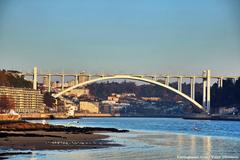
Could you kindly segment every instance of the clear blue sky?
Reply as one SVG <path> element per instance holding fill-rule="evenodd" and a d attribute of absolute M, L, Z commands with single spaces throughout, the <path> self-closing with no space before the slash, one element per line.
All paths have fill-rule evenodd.
<path fill-rule="evenodd" d="M 70 71 L 75 72 L 80 71 L 118 73 L 181 73 L 185 74 L 198 73 L 207 68 L 212 69 L 215 74 L 223 74 L 240 75 L 240 0 L 37 0 L 0 0 L 0 68 L 25 70 L 30 71 L 34 65 L 38 66 L 41 71 Z"/>

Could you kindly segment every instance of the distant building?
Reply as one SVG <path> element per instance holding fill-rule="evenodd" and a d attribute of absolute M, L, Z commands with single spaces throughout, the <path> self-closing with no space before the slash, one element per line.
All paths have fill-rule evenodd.
<path fill-rule="evenodd" d="M 225 107 L 221 107 L 220 109 L 219 107 L 219 113 L 223 115 L 226 114 L 234 114 L 238 112 L 237 108 L 233 107 L 228 107 L 230 108 Z"/>
<path fill-rule="evenodd" d="M 51 87 L 54 88 L 61 88 L 61 84 L 58 80 L 57 82 L 51 82 Z"/>
<path fill-rule="evenodd" d="M 95 102 L 95 103 L 85 101 L 81 101 L 79 105 L 79 108 L 80 112 L 89 113 L 99 113 L 99 103 Z"/>
<path fill-rule="evenodd" d="M 161 100 L 160 97 L 142 97 L 142 100 L 147 101 L 160 101 Z"/>
<path fill-rule="evenodd" d="M 82 83 L 88 81 L 89 80 L 89 76 L 88 75 L 80 74 L 78 78 L 78 83 Z"/>
<path fill-rule="evenodd" d="M 6 87 L 0 86 L 0 96 L 6 96 L 10 99 L 9 100 L 13 102 L 15 108 L 14 110 L 18 113 L 39 113 L 44 112 L 45 106 L 45 105 L 43 102 L 43 94 L 40 93 L 40 91 L 31 89 L 22 88 L 18 88 Z"/>
<path fill-rule="evenodd" d="M 136 97 L 136 94 L 134 93 L 124 93 L 120 96 L 123 97 Z"/>
<path fill-rule="evenodd" d="M 43 87 L 47 88 L 49 85 L 49 80 L 48 76 L 44 76 L 43 79 Z"/>
<path fill-rule="evenodd" d="M 100 108 L 100 112 L 103 113 L 107 113 L 112 114 L 112 106 L 108 104 L 101 104 Z"/>
<path fill-rule="evenodd" d="M 111 101 L 107 100 L 105 101 L 101 101 L 101 104 L 103 104 L 106 105 L 104 104 L 109 105 L 113 105 L 117 104 L 116 101 Z"/>
<path fill-rule="evenodd" d="M 113 115 L 120 113 L 121 110 L 127 107 L 130 107 L 130 104 L 128 103 L 118 103 L 114 105 L 113 105 L 111 109 L 112 114 L 115 114 Z"/>
<path fill-rule="evenodd" d="M 119 102 L 119 100 L 121 96 L 122 95 L 116 94 L 113 93 L 110 97 L 109 95 L 107 99 L 109 101 Z"/>
<path fill-rule="evenodd" d="M 67 113 L 68 116 L 74 116 L 75 115 L 75 111 L 77 111 L 77 106 L 73 105 L 68 105 L 67 108 L 68 108 Z"/>
<path fill-rule="evenodd" d="M 69 81 L 67 83 L 67 87 L 71 87 L 75 85 L 76 85 L 76 81 L 74 80 Z"/>

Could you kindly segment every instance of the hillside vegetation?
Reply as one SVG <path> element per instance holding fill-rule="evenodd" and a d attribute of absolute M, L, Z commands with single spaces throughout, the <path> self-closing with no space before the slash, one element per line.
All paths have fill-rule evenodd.
<path fill-rule="evenodd" d="M 16 74 L 18 73 L 14 73 L 3 70 L 0 70 L 0 86 L 14 87 L 21 88 L 32 88 L 32 82 L 25 80 L 23 76 L 20 76 Z"/>

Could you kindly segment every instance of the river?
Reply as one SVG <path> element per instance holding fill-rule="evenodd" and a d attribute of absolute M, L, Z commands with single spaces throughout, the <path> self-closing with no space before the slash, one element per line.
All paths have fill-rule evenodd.
<path fill-rule="evenodd" d="M 67 119 L 63 120 L 48 120 L 48 123 L 53 124 L 58 124 L 70 126 L 107 127 L 111 127 L 121 129 L 127 129 L 131 131 L 128 133 L 107 133 L 110 135 L 109 140 L 122 144 L 122 147 L 114 147 L 98 149 L 73 150 L 55 151 L 43 150 L 45 151 L 32 151 L 33 155 L 19 155 L 10 157 L 10 159 L 23 160 L 27 159 L 36 160 L 72 160 L 76 159 L 93 160 L 103 160 L 107 159 L 120 160 L 128 159 L 139 160 L 180 159 L 240 159 L 240 121 L 221 121 L 199 120 L 186 120 L 178 118 L 122 118 L 82 118 L 78 120 Z M 39 121 L 30 121 L 34 123 Z"/>

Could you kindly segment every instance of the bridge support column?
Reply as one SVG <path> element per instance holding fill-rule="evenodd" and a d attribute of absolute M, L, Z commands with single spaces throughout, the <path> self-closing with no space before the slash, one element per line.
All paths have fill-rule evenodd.
<path fill-rule="evenodd" d="M 51 74 L 49 74 L 48 77 L 48 92 L 51 92 Z"/>
<path fill-rule="evenodd" d="M 78 83 L 78 75 L 75 75 L 75 85 L 79 84 Z"/>
<path fill-rule="evenodd" d="M 210 100 L 211 102 L 211 70 L 207 70 L 207 110 L 210 114 L 211 105 Z"/>
<path fill-rule="evenodd" d="M 196 79 L 194 75 L 190 80 L 190 84 L 191 88 L 190 87 L 191 93 L 191 98 L 195 100 L 195 79 Z"/>
<path fill-rule="evenodd" d="M 211 91 L 211 72 L 210 70 L 206 70 L 204 71 L 203 72 L 203 78 L 204 76 L 203 81 L 203 105 L 207 110 L 209 114 L 210 112 L 210 107 Z"/>
<path fill-rule="evenodd" d="M 61 78 L 61 89 L 64 90 L 64 82 L 65 84 L 64 79 L 64 73 Z"/>
<path fill-rule="evenodd" d="M 154 82 L 155 81 L 157 81 L 157 76 L 155 74 L 153 77 Z"/>
<path fill-rule="evenodd" d="M 169 86 L 170 77 L 168 76 L 166 76 L 165 79 L 165 85 L 168 85 Z"/>
<path fill-rule="evenodd" d="M 223 87 L 223 77 L 220 77 L 218 80 L 218 87 L 221 88 Z"/>
<path fill-rule="evenodd" d="M 182 76 L 178 77 L 178 89 L 181 93 L 182 91 Z"/>
<path fill-rule="evenodd" d="M 33 89 L 36 90 L 37 90 L 37 83 L 38 71 L 37 67 L 34 67 L 33 72 Z"/>
<path fill-rule="evenodd" d="M 203 81 L 203 99 L 202 103 L 203 107 L 207 108 L 206 107 L 206 84 L 207 86 L 206 79 L 206 71 L 203 71 L 203 78 L 204 76 Z"/>

